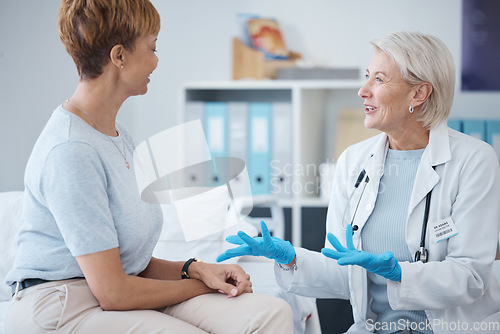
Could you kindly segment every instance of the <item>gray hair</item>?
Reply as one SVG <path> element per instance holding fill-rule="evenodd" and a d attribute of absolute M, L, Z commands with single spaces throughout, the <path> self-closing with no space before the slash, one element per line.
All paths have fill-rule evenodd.
<path fill-rule="evenodd" d="M 435 36 L 414 32 L 401 31 L 394 33 L 382 38 L 377 39 L 372 42 L 375 48 L 391 56 L 400 70 L 404 80 L 411 86 L 415 86 L 427 81 L 433 88 L 432 92 L 426 101 L 415 110 L 420 114 L 418 120 L 422 122 L 424 127 L 430 129 L 447 119 L 450 112 L 453 101 L 455 81 L 455 71 L 454 62 L 451 53 L 443 42 Z"/>

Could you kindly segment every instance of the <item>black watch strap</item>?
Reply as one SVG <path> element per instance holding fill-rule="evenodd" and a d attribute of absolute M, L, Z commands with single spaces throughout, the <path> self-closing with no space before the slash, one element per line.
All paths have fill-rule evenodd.
<path fill-rule="evenodd" d="M 181 278 L 184 279 L 189 279 L 190 277 L 188 274 L 188 269 L 192 262 L 202 262 L 202 261 L 196 258 L 191 258 L 185 262 L 182 268 L 181 273 Z"/>

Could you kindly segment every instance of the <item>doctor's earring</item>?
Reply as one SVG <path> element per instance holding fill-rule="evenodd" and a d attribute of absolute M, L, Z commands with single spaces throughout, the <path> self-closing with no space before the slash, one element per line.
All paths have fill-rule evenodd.
<path fill-rule="evenodd" d="M 409 111 L 411 115 L 414 111 L 413 105 L 412 107 L 410 104 Z"/>

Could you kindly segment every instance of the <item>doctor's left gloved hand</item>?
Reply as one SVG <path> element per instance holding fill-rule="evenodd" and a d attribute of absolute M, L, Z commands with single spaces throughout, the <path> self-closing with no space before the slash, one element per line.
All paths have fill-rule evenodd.
<path fill-rule="evenodd" d="M 263 256 L 272 259 L 281 264 L 289 264 L 295 259 L 295 250 L 291 243 L 275 237 L 272 237 L 265 223 L 260 221 L 262 237 L 251 237 L 244 232 L 240 231 L 235 235 L 227 237 L 226 241 L 241 246 L 231 249 L 229 249 L 217 257 L 216 261 L 221 262 L 234 257 L 246 255 L 259 256 Z"/>
<path fill-rule="evenodd" d="M 346 230 L 346 238 L 347 248 L 343 247 L 337 238 L 333 234 L 328 233 L 327 238 L 328 240 L 336 250 L 324 248 L 320 251 L 326 256 L 337 260 L 339 265 L 357 265 L 362 267 L 369 271 L 396 282 L 401 281 L 401 268 L 397 260 L 394 256 L 392 252 L 388 251 L 379 255 L 368 252 L 356 250 L 353 244 L 352 233 L 352 225 L 348 224 Z"/>

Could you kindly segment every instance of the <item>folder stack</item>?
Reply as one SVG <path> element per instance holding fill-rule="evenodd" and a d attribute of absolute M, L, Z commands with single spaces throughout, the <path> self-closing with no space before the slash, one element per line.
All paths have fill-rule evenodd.
<path fill-rule="evenodd" d="M 448 119 L 448 126 L 458 131 L 459 131 L 486 142 L 492 146 L 500 160 L 500 120 L 488 119 Z"/>
<path fill-rule="evenodd" d="M 484 120 L 467 119 L 462 121 L 462 132 L 476 138 L 481 140 L 486 141 L 486 121 Z"/>
<path fill-rule="evenodd" d="M 500 161 L 500 120 L 488 120 L 486 126 L 486 137 L 487 141 L 494 149 Z"/>
<path fill-rule="evenodd" d="M 236 175 L 231 175 L 232 168 L 231 164 L 236 163 L 235 158 L 245 163 L 249 174 L 252 195 L 266 195 L 271 194 L 280 197 L 291 197 L 292 167 L 292 111 L 290 102 L 246 102 L 234 101 L 222 102 L 190 101 L 186 103 L 185 116 L 186 121 L 201 119 L 212 158 L 216 162 L 212 171 L 203 171 L 197 170 L 189 177 L 192 185 L 217 186 L 223 180 L 232 180 L 232 187 L 239 187 L 240 181 Z M 245 187 L 248 180 L 241 180 L 241 187 Z M 223 157 L 232 159 L 219 159 Z"/>

